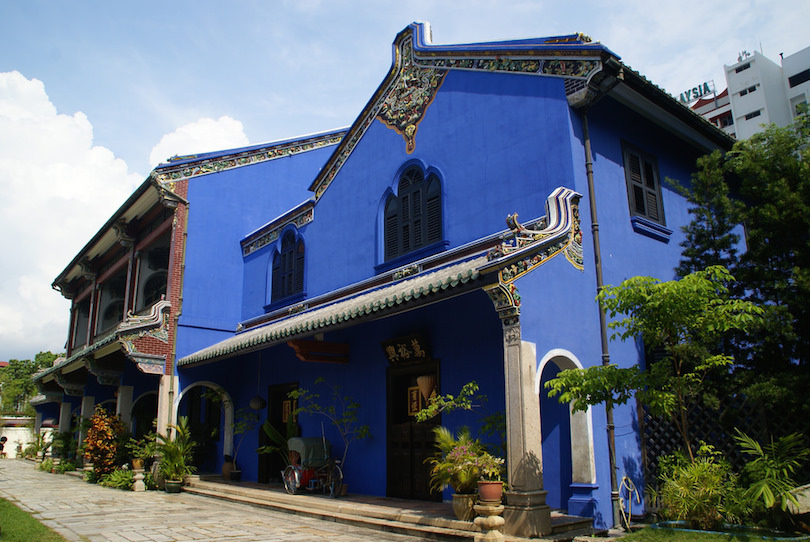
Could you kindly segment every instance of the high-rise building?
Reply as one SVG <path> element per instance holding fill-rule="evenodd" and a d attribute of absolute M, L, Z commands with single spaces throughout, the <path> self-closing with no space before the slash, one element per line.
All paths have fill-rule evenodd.
<path fill-rule="evenodd" d="M 810 93 L 810 46 L 798 52 L 781 58 L 781 66 L 758 52 L 742 52 L 735 63 L 724 67 L 727 89 L 714 96 L 703 96 L 690 106 L 693 110 L 720 128 L 739 139 L 744 139 L 762 130 L 764 125 L 771 123 L 781 126 L 789 125 L 800 112 L 800 105 L 807 103 L 807 97 Z"/>

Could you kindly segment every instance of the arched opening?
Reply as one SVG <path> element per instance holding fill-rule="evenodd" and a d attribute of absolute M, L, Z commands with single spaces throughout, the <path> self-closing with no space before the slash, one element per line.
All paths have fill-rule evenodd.
<path fill-rule="evenodd" d="M 147 392 L 136 399 L 133 404 L 132 409 L 131 429 L 132 437 L 136 439 L 140 439 L 151 431 L 155 430 L 154 421 L 156 420 L 158 408 L 158 396 L 157 392 Z"/>
<path fill-rule="evenodd" d="M 559 403 L 556 397 L 551 398 L 541 389 L 540 398 L 544 483 L 544 489 L 548 491 L 546 503 L 553 508 L 568 510 L 567 502 L 571 495 L 572 471 L 571 426 L 568 405 Z M 556 363 L 547 363 L 541 372 L 541 382 L 544 383 L 556 377 L 561 369 Z"/>
<path fill-rule="evenodd" d="M 229 394 L 217 383 L 202 381 L 191 384 L 183 389 L 175 401 L 175 419 L 184 416 L 188 417 L 191 430 L 192 440 L 198 444 L 192 461 L 200 473 L 213 473 L 219 471 L 224 455 L 232 455 L 233 447 L 233 425 L 234 415 L 233 402 Z"/>
<path fill-rule="evenodd" d="M 559 403 L 557 398 L 549 398 L 544 386 L 562 370 L 578 368 L 583 368 L 576 356 L 566 350 L 556 349 L 548 352 L 538 365 L 536 390 L 540 397 L 543 443 L 544 486 L 549 492 L 547 500 L 550 506 L 567 509 L 569 514 L 585 516 L 593 516 L 595 505 L 594 491 L 598 488 L 596 482 L 591 411 L 571 413 L 569 405 Z"/>

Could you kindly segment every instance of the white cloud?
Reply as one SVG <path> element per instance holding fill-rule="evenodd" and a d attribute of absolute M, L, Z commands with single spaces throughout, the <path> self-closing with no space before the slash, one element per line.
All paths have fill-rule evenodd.
<path fill-rule="evenodd" d="M 169 134 L 164 135 L 158 144 L 154 146 L 150 154 L 150 164 L 154 167 L 175 155 L 184 155 L 196 153 L 201 153 L 245 146 L 249 144 L 241 122 L 227 116 L 222 116 L 218 119 L 203 118 L 181 127 Z"/>
<path fill-rule="evenodd" d="M 129 172 L 126 163 L 104 147 L 93 146 L 93 126 L 81 111 L 71 115 L 59 114 L 46 93 L 44 83 L 15 72 L 0 73 L 0 253 L 4 254 L 0 260 L 0 359 L 31 358 L 41 350 L 62 351 L 67 333 L 69 303 L 49 287 L 50 283 L 143 179 Z"/>

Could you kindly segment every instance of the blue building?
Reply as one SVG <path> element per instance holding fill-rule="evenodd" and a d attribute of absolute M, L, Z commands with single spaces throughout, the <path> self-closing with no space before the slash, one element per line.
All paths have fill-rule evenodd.
<path fill-rule="evenodd" d="M 645 362 L 641 345 L 611 341 L 595 298 L 598 287 L 641 274 L 670 280 L 680 255 L 681 227 L 689 222 L 688 205 L 664 180 L 688 180 L 700 155 L 732 146 L 731 139 L 627 66 L 612 51 L 582 35 L 448 46 L 430 44 L 428 25 L 411 24 L 394 39 L 392 68 L 349 129 L 273 144 L 175 159 L 156 168 L 142 189 L 158 198 L 171 194 L 178 204 L 165 217 L 171 224 L 164 322 L 167 349 L 160 353 L 163 371 L 153 382 L 135 383 L 139 365 L 124 339 L 138 295 L 124 300 L 121 322 L 99 347 L 90 330 L 64 361 L 37 377 L 44 392 L 40 408 L 67 401 L 62 411 L 83 414 L 101 397 L 92 366 L 122 367 L 118 383 L 155 394 L 159 428 L 187 414 L 204 445 L 198 461 L 203 470 L 216 471 L 234 450 L 233 419 L 243 409 L 256 408 L 260 418 L 280 427 L 294 406 L 287 394 L 298 387 L 329 395 L 322 381 L 358 401 L 360 422 L 369 426 L 371 437 L 353 441 L 344 468 L 352 492 L 429 500 L 450 498 L 430 491 L 424 459 L 433 453 L 431 423 L 416 423 L 412 414 L 434 393 L 456 393 L 467 382 L 476 381 L 489 400 L 477 410 L 443 414 L 437 422 L 454 430 L 466 425 L 479 435 L 486 416 L 506 413 L 505 442 L 509 487 L 506 497 L 507 532 L 532 536 L 550 532 L 549 508 L 591 517 L 598 526 L 613 525 L 611 447 L 618 473 L 644 485 L 636 405 L 574 414 L 544 393 L 543 384 L 564 369 L 611 362 L 623 366 Z M 137 249 L 96 248 L 122 222 L 143 237 L 142 218 L 126 203 L 55 283 L 79 305 L 83 299 L 104 293 L 101 265 L 116 253 L 128 267 L 127 292 L 136 290 Z M 257 429 L 236 437 L 241 452 L 237 461 L 245 480 L 273 481 L 280 469 L 271 456 L 254 453 L 264 437 Z M 296 420 L 302 436 L 321 436 L 321 419 L 302 415 Z M 83 383 L 84 391 L 69 396 L 59 380 Z M 226 398 L 222 409 L 208 399 L 211 389 Z M 337 444 L 341 436 L 325 425 L 326 438 Z M 82 410 L 79 395 L 95 397 Z"/>

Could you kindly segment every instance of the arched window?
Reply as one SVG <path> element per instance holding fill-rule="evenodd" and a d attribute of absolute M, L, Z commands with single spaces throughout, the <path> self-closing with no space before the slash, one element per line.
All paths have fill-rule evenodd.
<path fill-rule="evenodd" d="M 416 166 L 408 169 L 402 174 L 398 186 L 397 195 L 390 195 L 386 204 L 384 214 L 384 248 L 385 262 L 418 249 L 442 240 L 441 186 L 438 177 L 433 173 L 425 180 L 422 170 Z"/>
<path fill-rule="evenodd" d="M 280 252 L 276 253 L 273 260 L 272 297 L 273 302 L 289 297 L 295 294 L 302 293 L 304 289 L 304 264 L 305 248 L 303 240 L 296 240 L 296 235 L 291 231 L 287 231 L 282 238 Z"/>
<path fill-rule="evenodd" d="M 143 295 L 144 306 L 151 306 L 162 298 L 166 294 L 167 280 L 167 272 L 159 272 L 152 275 L 146 282 L 144 286 Z"/>

